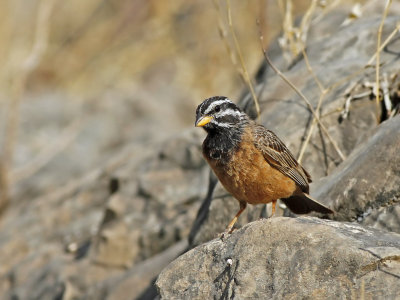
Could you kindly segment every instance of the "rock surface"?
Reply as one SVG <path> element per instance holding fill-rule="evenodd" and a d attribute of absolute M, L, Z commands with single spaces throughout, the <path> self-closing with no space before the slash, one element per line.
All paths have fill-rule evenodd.
<path fill-rule="evenodd" d="M 316 299 L 345 299 L 363 295 L 367 298 L 378 299 L 393 299 L 400 294 L 400 235 L 393 233 L 383 233 L 374 229 L 366 228 L 359 225 L 319 219 L 310 217 L 290 218 L 279 217 L 251 223 L 238 230 L 224 240 L 216 239 L 195 248 L 178 258 L 162 271 L 156 283 L 162 299 Z"/>
<path fill-rule="evenodd" d="M 154 277 L 173 259 L 187 247 L 186 239 L 201 199 L 206 193 L 208 172 L 201 157 L 200 148 L 201 143 L 198 131 L 190 130 L 171 138 L 175 143 L 156 142 L 149 147 L 128 146 L 99 168 L 47 195 L 10 208 L 2 220 L 2 228 L 8 229 L 0 231 L 0 256 L 1 260 L 0 273 L 0 293 L 2 299 L 89 299 L 98 299 L 106 295 L 112 299 L 116 299 L 128 291 L 132 297 L 137 297 L 143 292 Z M 174 153 L 186 153 L 184 157 L 175 158 Z"/>
<path fill-rule="evenodd" d="M 396 116 L 377 127 L 352 153 L 335 171 L 315 184 L 313 196 L 319 199 L 323 199 L 332 206 L 336 213 L 334 219 L 342 221 L 356 221 L 363 224 L 400 233 L 400 216 L 398 211 L 400 199 L 400 158 L 399 154 L 400 144 L 400 116 Z"/>

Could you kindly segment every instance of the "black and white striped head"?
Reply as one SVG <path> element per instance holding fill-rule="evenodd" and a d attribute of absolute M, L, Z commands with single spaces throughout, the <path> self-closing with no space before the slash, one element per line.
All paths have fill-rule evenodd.
<path fill-rule="evenodd" d="M 196 116 L 195 127 L 203 127 L 207 131 L 222 129 L 229 129 L 237 127 L 243 119 L 247 119 L 247 115 L 240 110 L 233 102 L 226 97 L 222 96 L 217 96 L 206 99 L 197 107 Z"/>

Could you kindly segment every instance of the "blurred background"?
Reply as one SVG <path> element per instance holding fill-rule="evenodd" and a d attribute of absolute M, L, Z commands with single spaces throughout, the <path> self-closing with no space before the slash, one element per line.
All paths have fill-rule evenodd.
<path fill-rule="evenodd" d="M 0 141 L 2 157 L 1 169 L 3 192 L 6 185 L 8 195 L 14 194 L 15 199 L 35 196 L 46 190 L 57 188 L 55 185 L 94 167 L 122 144 L 139 143 L 162 138 L 192 126 L 195 107 L 204 98 L 215 95 L 225 95 L 236 99 L 245 85 L 241 75 L 240 59 L 236 53 L 228 21 L 227 1 L 145 1 L 141 0 L 71 1 L 43 0 L 39 1 L 2 0 L 0 12 Z M 284 1 L 232 1 L 230 9 L 233 25 L 248 73 L 253 76 L 262 57 L 259 39 L 259 26 L 263 32 L 265 47 L 282 28 Z M 295 15 L 304 11 L 310 6 L 311 0 L 293 1 L 292 10 Z"/>
<path fill-rule="evenodd" d="M 126 272 L 129 268 L 154 257 L 178 241 L 186 240 L 202 199 L 207 192 L 208 172 L 198 150 L 204 133 L 191 137 L 196 106 L 206 97 L 222 95 L 238 100 L 246 89 L 245 72 L 253 79 L 264 59 L 260 43 L 260 32 L 263 37 L 262 44 L 266 49 L 274 41 L 279 56 L 292 55 L 287 62 L 297 57 L 284 41 L 295 40 L 296 31 L 291 26 L 296 23 L 302 30 L 301 20 L 307 20 L 307 12 L 320 19 L 329 11 L 342 7 L 341 20 L 357 18 L 364 1 L 314 0 L 218 0 L 166 1 L 144 0 L 69 0 L 0 0 L 0 299 L 3 294 L 12 299 L 48 299 L 52 299 L 59 295 L 66 299 L 103 299 L 101 286 L 115 286 L 112 276 L 138 276 L 120 291 L 140 294 L 163 266 L 174 258 L 183 248 L 176 249 L 163 258 L 162 263 L 154 259 L 149 264 L 158 265 L 144 275 L 149 265 L 143 264 Z M 110 248 L 95 239 L 109 232 L 114 233 Z M 123 187 L 121 201 L 109 197 L 119 184 Z M 106 233 L 102 231 L 116 216 L 124 216 Z M 125 257 L 114 249 L 124 249 L 130 253 Z M 131 285 L 142 284 L 133 292 Z M 381 6 L 383 1 L 370 1 Z M 42 289 L 34 289 L 39 283 Z M 40 291 L 32 296 L 32 290 Z M 305 13 L 306 18 L 297 18 Z M 162 161 L 166 156 L 170 162 Z"/>

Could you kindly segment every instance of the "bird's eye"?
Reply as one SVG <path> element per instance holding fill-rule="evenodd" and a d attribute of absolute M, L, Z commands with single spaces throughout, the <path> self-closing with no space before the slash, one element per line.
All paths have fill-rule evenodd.
<path fill-rule="evenodd" d="M 218 107 L 215 107 L 215 111 L 216 113 L 220 112 L 221 109 L 220 106 L 216 106 Z"/>

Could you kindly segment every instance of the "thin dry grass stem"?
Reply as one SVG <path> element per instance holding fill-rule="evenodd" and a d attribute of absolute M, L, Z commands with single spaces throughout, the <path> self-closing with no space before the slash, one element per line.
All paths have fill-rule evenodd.
<path fill-rule="evenodd" d="M 337 87 L 347 82 L 358 75 L 363 73 L 365 70 L 365 68 L 362 68 L 358 70 L 349 75 L 344 77 L 338 81 L 335 82 L 326 88 L 327 91 L 329 92 L 336 88 Z"/>
<path fill-rule="evenodd" d="M 299 163 L 301 163 L 306 149 L 308 145 L 313 132 L 316 124 L 317 124 L 317 120 L 314 116 L 313 119 L 309 129 L 305 140 L 300 151 L 298 158 Z M 326 91 L 325 89 L 323 93 L 321 93 L 318 103 L 316 111 L 318 115 L 319 118 L 320 116 L 319 112 L 324 96 L 325 98 L 326 93 L 324 92 Z"/>
<path fill-rule="evenodd" d="M 260 111 L 259 102 L 252 83 L 245 64 L 244 60 L 238 40 L 235 32 L 233 26 L 232 18 L 231 13 L 231 9 L 230 0 L 226 0 L 228 18 L 228 22 L 230 30 L 234 43 L 237 54 L 239 58 L 239 59 L 245 79 L 252 96 L 253 100 L 254 101 L 258 120 L 260 117 Z"/>
<path fill-rule="evenodd" d="M 327 136 L 330 141 L 335 148 L 341 158 L 344 159 L 344 156 L 334 141 L 327 132 L 324 126 L 319 119 L 319 108 L 325 96 L 336 87 L 344 83 L 365 71 L 365 69 L 369 67 L 376 57 L 376 73 L 377 79 L 376 83 L 377 95 L 377 102 L 378 104 L 380 99 L 379 94 L 379 69 L 380 65 L 379 58 L 379 54 L 400 29 L 400 23 L 396 27 L 381 45 L 381 42 L 380 44 L 383 25 L 388 13 L 389 7 L 392 1 L 388 0 L 386 4 L 384 13 L 378 33 L 378 37 L 377 50 L 365 66 L 359 70 L 332 84 L 325 89 L 312 70 L 307 56 L 304 50 L 304 46 L 302 49 L 303 55 L 308 69 L 320 89 L 321 93 L 317 107 L 317 112 L 314 112 L 307 98 L 278 70 L 274 67 L 267 54 L 264 48 L 262 49 L 265 57 L 268 63 L 281 78 L 292 87 L 295 91 L 307 104 L 307 105 L 313 114 L 313 120 L 299 155 L 299 161 L 301 161 L 313 131 L 314 127 L 317 122 L 321 125 L 321 128 Z M 306 13 L 307 17 L 303 17 L 301 31 L 308 30 L 307 24 L 313 24 L 318 21 L 318 17 L 313 20 L 310 18 L 315 7 L 313 7 L 314 2 L 312 2 L 310 7 Z M 281 9 L 285 11 L 284 27 L 285 35 L 288 36 L 287 32 L 290 27 L 293 30 L 288 24 L 292 24 L 288 21 L 291 20 L 288 16 L 288 5 L 286 5 L 286 10 L 283 9 L 283 4 L 282 0 L 278 2 Z M 334 1 L 330 7 L 336 6 L 340 1 Z M 291 0 L 287 0 L 287 4 L 291 4 Z"/>
<path fill-rule="evenodd" d="M 375 52 L 364 66 L 358 70 L 347 76 L 335 82 L 328 87 L 326 88 L 327 92 L 327 93 L 331 91 L 342 84 L 347 82 L 358 75 L 362 73 L 368 68 L 373 67 L 372 64 L 375 59 L 376 58 L 378 53 L 382 51 L 388 44 L 399 31 L 400 29 L 400 22 L 398 23 L 397 23 L 396 27 L 379 47 L 378 51 Z M 340 112 L 340 109 L 336 110 Z"/>
<path fill-rule="evenodd" d="M 394 29 L 386 39 L 380 46 L 378 49 L 370 59 L 367 63 L 364 68 L 370 67 L 372 63 L 380 52 L 383 50 L 396 34 L 397 33 L 399 32 L 400 28 L 400 22 L 398 22 L 395 29 Z"/>
<path fill-rule="evenodd" d="M 384 23 L 386 19 L 392 0 L 387 0 L 382 18 L 381 22 L 379 26 L 377 40 L 376 62 L 376 90 L 375 95 L 376 93 L 376 99 L 377 111 L 379 111 L 380 93 L 380 52 L 379 50 L 381 46 L 381 39 Z M 377 119 L 379 123 L 379 116 L 377 116 Z"/>
<path fill-rule="evenodd" d="M 388 44 L 399 31 L 400 29 L 400 22 L 398 23 L 397 23 L 396 27 L 389 35 L 385 40 L 380 46 L 378 50 L 375 52 L 364 66 L 364 67 L 351 74 L 350 75 L 345 77 L 331 85 L 328 89 L 331 90 L 349 80 L 362 73 L 368 68 L 373 67 L 372 64 L 374 60 L 375 60 L 377 56 Z M 353 89 L 355 86 L 354 84 Z M 381 65 L 380 63 L 379 66 Z"/>
<path fill-rule="evenodd" d="M 335 82 L 328 87 L 327 88 L 328 91 L 330 91 L 344 83 L 349 81 L 349 80 L 362 73 L 368 68 L 373 67 L 372 64 L 376 57 L 378 52 L 381 52 L 399 31 L 400 29 L 400 22 L 399 22 L 396 27 L 381 45 L 378 51 L 375 52 L 364 66 L 351 74 Z"/>
<path fill-rule="evenodd" d="M 313 120 L 307 134 L 306 139 L 305 139 L 301 149 L 298 157 L 297 160 L 301 165 L 302 161 L 306 149 L 309 143 L 310 139 L 312 135 L 315 124 L 316 124 L 315 119 L 313 119 Z"/>
<path fill-rule="evenodd" d="M 396 27 L 385 40 L 378 49 L 369 60 L 364 67 L 358 70 L 336 82 L 332 84 L 328 87 L 322 90 L 323 86 L 315 75 L 309 63 L 308 57 L 303 49 L 303 54 L 308 69 L 313 76 L 321 91 L 326 95 L 335 88 L 346 82 L 365 71 L 365 69 L 371 67 L 372 62 L 374 61 L 378 54 L 378 53 L 382 51 L 392 39 L 400 29 L 400 23 L 397 23 Z M 307 136 L 304 144 L 301 150 L 299 155 L 300 161 L 304 153 L 305 146 L 310 138 L 312 130 L 310 130 Z M 324 115 L 319 117 L 323 118 L 331 114 L 342 111 L 342 107 L 335 110 Z M 315 119 L 313 119 L 312 128 L 315 124 Z M 354 89 L 355 85 L 354 83 L 353 87 Z"/>
<path fill-rule="evenodd" d="M 311 23 L 313 15 L 317 6 L 318 2 L 317 0 L 313 0 L 310 5 L 306 12 L 302 18 L 299 30 L 299 34 L 298 38 L 300 41 L 300 50 L 302 51 L 305 47 L 307 36 Z"/>
<path fill-rule="evenodd" d="M 26 82 L 28 77 L 31 73 L 39 64 L 44 54 L 47 47 L 48 37 L 50 28 L 49 23 L 50 16 L 53 6 L 54 0 L 42 0 L 39 4 L 36 23 L 34 40 L 32 48 L 27 57 L 23 62 L 12 80 L 11 95 L 6 126 L 5 137 L 0 166 L 0 213 L 8 205 L 10 198 L 10 176 L 18 131 L 19 119 L 19 106 L 26 87 Z"/>
<path fill-rule="evenodd" d="M 292 55 L 296 55 L 294 45 L 294 37 L 292 9 L 292 1 L 290 0 L 286 0 L 286 4 L 284 10 L 283 30 L 285 42 L 286 47 L 288 44 L 290 52 Z"/>
<path fill-rule="evenodd" d="M 306 66 L 311 75 L 313 76 L 314 80 L 318 86 L 320 90 L 321 93 L 323 93 L 325 89 L 323 85 L 316 75 L 311 66 L 309 62 L 308 56 L 305 50 L 305 48 L 303 48 L 302 51 L 303 56 L 305 60 Z"/>
<path fill-rule="evenodd" d="M 379 74 L 380 68 L 379 61 L 380 63 L 380 54 L 381 52 L 379 50 L 381 46 L 381 42 L 382 36 L 383 26 L 385 23 L 386 18 L 389 11 L 389 8 L 392 3 L 392 0 L 387 0 L 386 2 L 385 9 L 383 13 L 382 20 L 380 24 L 379 23 L 378 36 L 376 46 L 376 57 L 375 78 L 376 83 L 375 87 L 376 91 L 375 90 L 376 100 L 376 107 L 378 112 L 379 110 L 379 102 L 381 101 L 379 91 L 380 93 L 380 78 Z M 377 114 L 377 120 L 379 123 L 379 117 Z"/>
<path fill-rule="evenodd" d="M 227 52 L 230 58 L 233 65 L 236 69 L 239 74 L 241 79 L 242 79 L 244 84 L 246 84 L 246 82 L 243 73 L 237 63 L 237 60 L 235 55 L 233 51 L 227 38 L 227 34 L 224 25 L 223 24 L 221 9 L 218 0 L 213 0 L 213 3 L 218 15 L 218 29 L 221 40 L 223 41 Z"/>
<path fill-rule="evenodd" d="M 268 56 L 266 51 L 263 46 L 263 37 L 260 31 L 260 39 L 262 51 L 265 59 L 272 69 L 291 87 L 303 100 L 306 104 L 309 109 L 320 126 L 323 132 L 327 137 L 330 142 L 342 160 L 345 160 L 345 156 L 340 149 L 337 144 L 330 135 L 326 128 L 323 124 L 312 106 L 310 102 L 302 92 L 292 83 L 290 81 L 279 69 L 277 69 Z"/>
<path fill-rule="evenodd" d="M 309 62 L 308 57 L 304 48 L 302 50 L 303 56 L 305 60 L 308 71 L 310 72 L 313 77 L 319 88 L 321 93 L 318 102 L 316 110 L 316 113 L 320 119 L 320 110 L 323 100 L 327 94 L 328 90 L 324 88 L 323 84 L 320 81 L 313 70 Z M 303 144 L 299 154 L 298 161 L 301 163 L 303 156 L 308 145 L 316 124 L 317 124 L 317 120 L 316 120 L 315 116 L 314 116 L 310 127 L 308 131 L 307 136 Z"/>
<path fill-rule="evenodd" d="M 283 17 L 282 32 L 283 30 L 283 37 L 279 39 L 279 43 L 283 51 L 283 55 L 286 61 L 291 61 L 292 57 L 296 57 L 298 53 L 297 53 L 295 29 L 293 23 L 293 9 L 292 0 L 286 0 L 284 5 L 283 1 L 280 1 L 280 10 Z"/>
<path fill-rule="evenodd" d="M 310 141 L 312 135 L 314 131 L 315 126 L 317 123 L 317 118 L 314 116 L 309 130 L 308 131 L 306 139 L 305 139 L 302 147 L 301 147 L 299 156 L 297 160 L 301 163 L 302 159 L 303 161 L 303 156 L 305 152 Z M 317 114 L 319 119 L 321 119 L 320 112 L 319 114 L 323 100 L 325 97 L 327 93 L 327 91 L 325 88 L 321 93 L 320 97 L 319 97 L 317 106 L 316 111 Z"/>
<path fill-rule="evenodd" d="M 286 60 L 289 61 L 298 56 L 304 47 L 307 39 L 307 35 L 312 21 L 312 17 L 318 4 L 318 0 L 312 0 L 310 5 L 307 10 L 304 14 L 298 27 L 294 26 L 293 9 L 293 5 L 292 0 L 286 0 L 286 5 L 285 6 L 281 0 L 279 3 L 280 10 L 283 17 L 283 36 L 279 40 L 280 45 L 284 51 L 283 50 L 283 54 Z"/>
<path fill-rule="evenodd" d="M 375 52 L 364 66 L 358 70 L 336 82 L 330 85 L 330 86 L 326 88 L 327 92 L 327 93 L 331 91 L 335 88 L 350 80 L 365 71 L 365 69 L 373 67 L 372 64 L 375 59 L 380 52 L 386 47 L 393 38 L 400 30 L 400 23 L 399 21 L 396 25 L 395 29 L 394 29 L 380 46 L 378 50 Z M 322 116 L 322 118 L 331 114 L 338 112 L 342 112 L 343 110 L 342 108 L 338 108 Z M 353 87 L 354 88 L 356 84 L 354 84 Z"/>
<path fill-rule="evenodd" d="M 322 12 L 317 14 L 317 16 L 311 21 L 311 25 L 314 25 L 319 22 L 324 18 L 326 14 L 336 7 L 342 0 L 337 0 L 331 2 L 323 8 Z M 320 4 L 322 2 L 321 0 Z"/>

